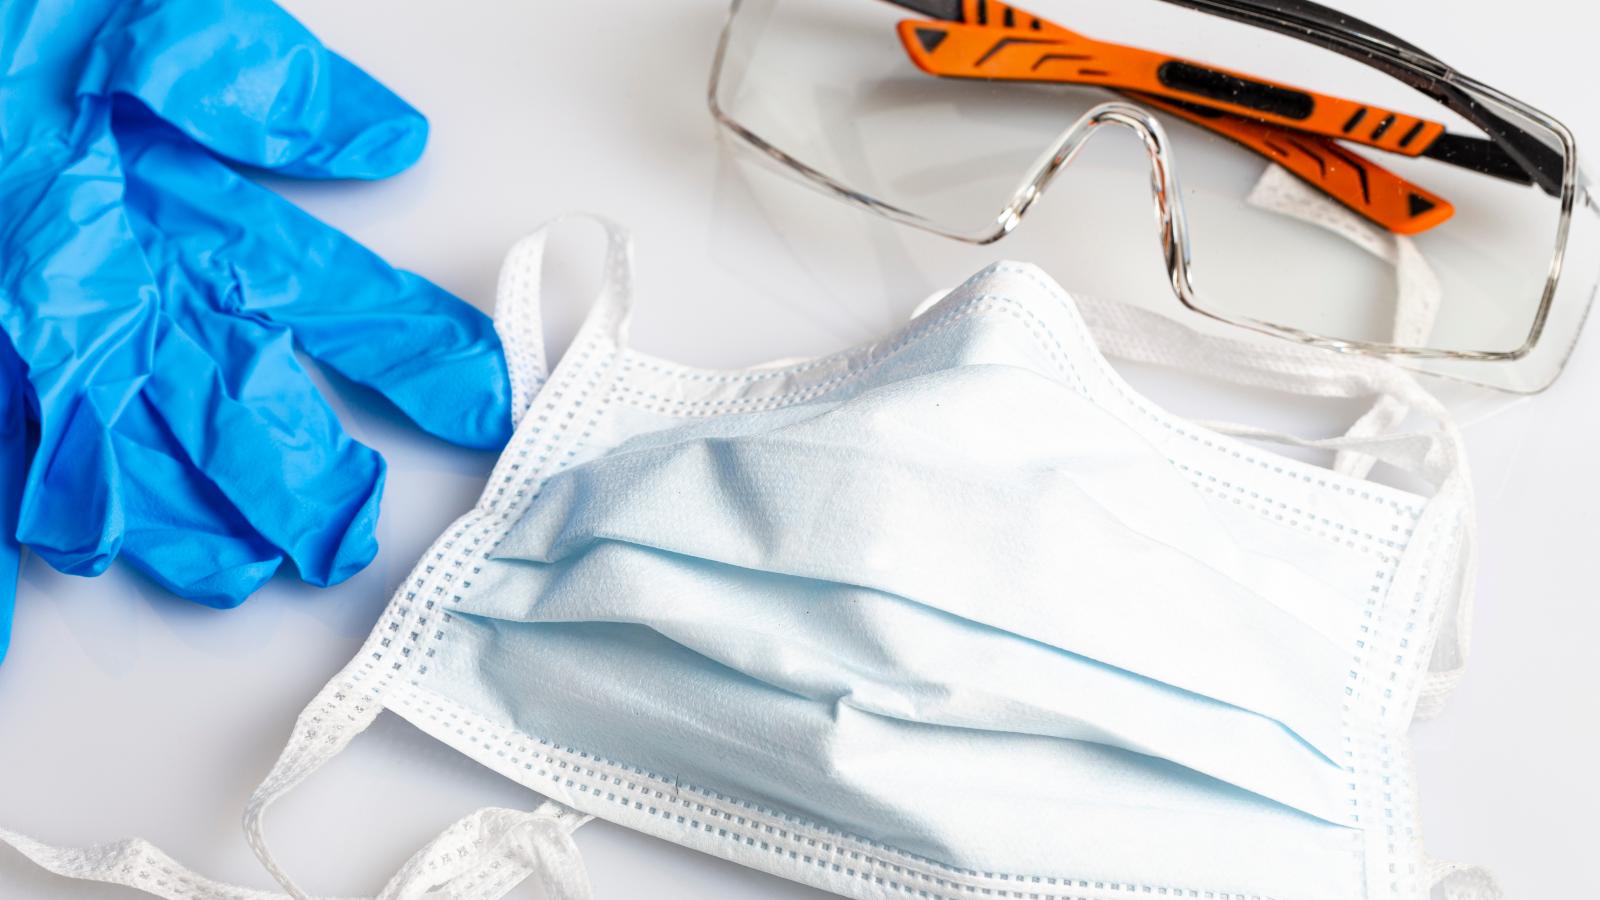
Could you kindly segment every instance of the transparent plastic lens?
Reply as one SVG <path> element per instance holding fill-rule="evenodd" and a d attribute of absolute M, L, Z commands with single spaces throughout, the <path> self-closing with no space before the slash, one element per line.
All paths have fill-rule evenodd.
<path fill-rule="evenodd" d="M 1142 104 L 1163 128 L 1190 232 L 1192 305 L 1217 318 L 1301 340 L 1411 356 L 1423 369 L 1453 357 L 1518 359 L 1529 355 L 1548 327 L 1575 328 L 1582 314 L 1553 311 L 1552 273 L 1563 238 L 1562 172 L 1571 175 L 1567 138 L 1533 112 L 1461 81 L 1449 88 L 1550 151 L 1556 193 L 1433 157 L 1396 151 L 1392 134 L 1385 150 L 1361 142 L 1362 134 L 1382 138 L 1390 113 L 1420 149 L 1433 140 L 1435 122 L 1453 138 L 1486 139 L 1485 131 L 1392 73 L 1309 42 L 1157 0 L 1040 0 L 1017 9 L 984 3 L 986 14 L 1015 16 L 1014 27 L 971 38 L 984 67 L 1006 63 L 1005 79 L 927 71 L 915 58 L 914 39 L 954 52 L 960 36 L 914 38 L 899 23 L 925 17 L 885 0 L 742 0 L 729 24 L 714 100 L 725 119 L 810 180 L 903 221 L 968 241 L 993 240 L 1015 223 L 1065 133 L 1097 105 L 1114 100 Z M 1028 28 L 1031 15 L 1090 39 L 1173 57 L 1176 84 L 1186 84 L 1201 107 L 1221 68 L 1262 82 L 1352 101 L 1368 111 L 1350 118 L 1349 137 L 1320 136 L 1280 127 L 1252 146 L 1145 96 L 1093 84 L 1101 64 L 1081 47 L 1050 43 L 1060 33 Z M 1123 140 L 1085 148 L 1052 192 L 1071 205 L 1069 233 L 1089 233 L 1150 188 L 1150 158 L 1135 142 Z M 1522 391 L 1542 387 L 1560 366 L 1544 359 L 1536 372 L 1440 365 L 1451 374 Z M 1381 209 L 1432 213 L 1440 197 L 1453 214 L 1410 235 L 1381 223 Z M 1331 167 L 1345 174 L 1344 196 L 1311 185 Z M 1044 84 L 1030 80 L 1032 71 L 1067 73 Z M 1267 88 L 1262 103 L 1282 101 Z"/>

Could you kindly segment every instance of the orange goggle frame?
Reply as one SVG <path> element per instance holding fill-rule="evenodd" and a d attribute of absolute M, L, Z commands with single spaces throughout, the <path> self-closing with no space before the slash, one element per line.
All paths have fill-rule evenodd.
<path fill-rule="evenodd" d="M 962 21 L 914 19 L 899 22 L 898 35 L 911 60 L 925 73 L 943 77 L 1088 85 L 1113 89 L 1228 138 L 1273 161 L 1362 216 L 1394 233 L 1413 236 L 1436 226 L 1453 216 L 1454 208 L 1447 200 L 1339 145 L 1348 141 L 1407 156 L 1419 156 L 1446 131 L 1441 123 L 1334 96 L 1321 94 L 1138 48 L 1095 40 L 1006 4 L 984 0 L 962 0 Z"/>

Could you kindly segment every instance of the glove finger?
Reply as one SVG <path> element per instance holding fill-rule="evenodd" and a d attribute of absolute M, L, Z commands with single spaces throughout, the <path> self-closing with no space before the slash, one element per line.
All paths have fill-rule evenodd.
<path fill-rule="evenodd" d="M 488 316 L 419 276 L 396 270 L 356 242 L 208 157 L 192 152 L 192 144 L 145 123 L 118 121 L 118 136 L 128 151 L 130 216 L 151 254 L 152 266 L 190 271 L 196 283 L 205 283 L 214 305 L 289 328 L 306 352 L 350 379 L 378 390 L 424 430 L 455 443 L 478 448 L 499 448 L 511 434 L 510 389 L 501 343 Z"/>
<path fill-rule="evenodd" d="M 40 444 L 28 473 L 18 523 L 18 536 L 60 570 L 84 575 L 99 572 L 117 552 L 119 535 L 113 456 L 105 442 L 105 431 L 138 392 L 149 369 L 158 300 L 147 264 L 123 208 L 124 183 L 110 130 L 69 148 L 65 169 L 15 173 L 0 177 L 0 226 L 6 237 L 0 260 L 0 323 L 24 367 L 30 395 L 36 402 Z M 71 497 L 71 503 L 57 507 L 57 497 Z"/>
<path fill-rule="evenodd" d="M 144 393 L 189 462 L 260 536 L 294 562 L 302 579 L 321 586 L 340 582 L 366 566 L 376 554 L 375 527 L 386 468 L 379 454 L 349 438 L 294 357 L 289 334 L 260 322 L 221 315 L 197 303 L 194 286 L 181 282 L 186 273 L 163 270 L 165 295 L 177 310 L 174 326 L 163 330 L 156 348 L 155 368 Z"/>
<path fill-rule="evenodd" d="M 30 487 L 38 487 L 22 506 L 20 535 L 36 554 L 62 573 L 85 576 L 99 575 L 120 554 L 175 594 L 213 606 L 234 606 L 275 572 L 283 556 L 255 532 L 220 492 L 189 465 L 186 455 L 151 413 L 148 400 L 141 395 L 126 405 L 114 424 L 106 422 L 81 409 L 50 461 L 36 454 Z M 97 533 L 99 541 L 82 540 Z M 97 529 L 83 528 L 85 520 Z"/>
<path fill-rule="evenodd" d="M 43 422 L 41 444 L 28 471 L 19 513 L 18 539 L 60 572 L 90 577 L 101 573 L 119 553 L 124 529 L 123 504 L 120 487 L 122 472 L 110 436 L 111 421 L 95 403 L 84 401 L 73 405 L 62 423 Z"/>
<path fill-rule="evenodd" d="M 428 134 L 424 116 L 366 73 L 327 48 L 298 21 L 268 0 L 162 0 L 130 3 L 102 28 L 79 92 L 131 95 L 201 144 L 237 162 L 307 178 L 381 178 L 405 169 L 420 156 Z"/>
<path fill-rule="evenodd" d="M 230 608 L 239 604 L 273 575 L 283 561 L 283 554 L 255 530 L 219 489 L 194 468 L 150 400 L 142 395 L 131 404 L 112 437 L 124 477 L 121 494 L 124 499 L 125 528 L 121 552 L 126 559 L 174 594 L 215 608 Z"/>

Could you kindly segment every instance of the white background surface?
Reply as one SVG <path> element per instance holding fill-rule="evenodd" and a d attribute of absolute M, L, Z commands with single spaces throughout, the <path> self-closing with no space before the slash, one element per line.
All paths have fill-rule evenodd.
<path fill-rule="evenodd" d="M 1050 240 L 1050 203 L 995 249 L 962 248 L 858 215 L 818 196 L 756 179 L 719 152 L 702 93 L 724 6 L 719 0 L 509 4 L 294 0 L 286 4 L 321 37 L 420 107 L 434 123 L 431 148 L 416 169 L 381 185 L 279 186 L 306 208 L 487 309 L 501 253 L 545 217 L 576 208 L 604 212 L 635 230 L 639 263 L 636 343 L 693 364 L 734 365 L 840 349 L 892 328 L 928 293 L 1003 254 L 1040 261 L 1066 286 L 1097 262 L 1094 254 Z M 11 658 L 0 668 L 0 825 L 69 845 L 141 835 L 213 877 L 271 887 L 243 841 L 238 819 L 248 793 L 276 755 L 300 706 L 352 655 L 389 595 L 427 543 L 472 502 L 493 458 L 419 437 L 372 396 L 341 384 L 329 393 L 354 436 L 382 450 L 391 465 L 376 563 L 340 588 L 317 591 L 283 575 L 239 610 L 221 614 L 179 601 L 120 565 L 95 581 L 62 576 L 32 558 L 24 565 Z M 1476 641 L 1469 676 L 1442 718 L 1414 729 L 1427 842 L 1435 855 L 1491 866 L 1513 898 L 1576 897 L 1595 890 L 1589 856 L 1600 843 L 1600 717 L 1591 662 L 1600 630 L 1600 523 L 1600 329 L 1592 324 L 1565 376 L 1546 394 L 1506 406 L 1466 427 L 1478 488 L 1481 553 Z M 268 823 L 283 861 L 317 894 L 368 894 L 438 829 L 479 805 L 527 806 L 535 799 L 388 716 L 320 775 L 285 801 Z M 1594 25 L 1559 0 L 1390 3 L 1342 0 L 1340 7 L 1422 45 L 1451 64 L 1563 118 L 1585 143 L 1600 138 L 1600 106 L 1594 102 Z M 578 835 L 600 898 L 812 897 L 820 894 L 596 822 Z M 576 328 L 590 247 L 568 239 L 548 283 L 554 347 Z M 118 898 L 132 892 L 58 881 L 0 850 L 0 898 Z M 1180 412 L 1210 413 L 1260 399 L 1218 399 L 1199 386 L 1142 374 L 1140 383 Z M 1127 275 L 1128 293 L 1164 292 L 1152 241 L 1148 270 Z M 1277 407 L 1281 422 L 1318 427 L 1320 411 Z"/>

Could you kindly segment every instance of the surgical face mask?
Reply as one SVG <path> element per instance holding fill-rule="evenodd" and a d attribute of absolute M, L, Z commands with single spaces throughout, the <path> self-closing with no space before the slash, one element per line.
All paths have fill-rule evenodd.
<path fill-rule="evenodd" d="M 1442 417 L 1435 402 L 1397 369 L 1370 360 L 1202 337 L 1153 314 L 1073 300 L 1036 268 L 1004 262 L 981 272 L 881 341 L 833 356 L 737 371 L 698 370 L 645 355 L 627 345 L 630 273 L 625 239 L 613 228 L 607 275 L 595 308 L 556 370 L 545 373 L 536 302 L 543 234 L 520 243 L 502 271 L 499 323 L 509 354 L 519 424 L 478 505 L 442 535 L 399 590 L 361 653 L 309 706 L 245 817 L 253 847 L 294 897 L 306 897 L 266 850 L 263 811 L 387 710 L 550 801 L 529 812 L 487 809 L 460 822 L 397 874 L 384 896 L 498 897 L 532 873 L 557 897 L 588 895 L 570 830 L 593 816 L 822 889 L 857 898 L 1049 897 L 1416 898 L 1449 879 L 1463 897 L 1468 876 L 1430 863 L 1422 849 L 1406 726 L 1451 687 L 1465 649 L 1471 499 L 1453 427 L 1307 441 L 1183 420 L 1136 393 L 1109 366 L 1103 352 L 1304 395 L 1377 398 Z M 1383 461 L 1432 484 L 1428 497 L 1266 451 L 1224 431 L 1336 450 L 1346 473 Z M 34 858 L 72 868 L 35 845 Z"/>

